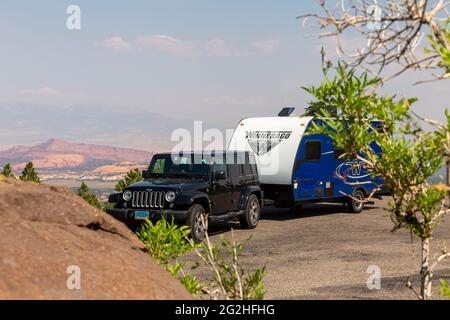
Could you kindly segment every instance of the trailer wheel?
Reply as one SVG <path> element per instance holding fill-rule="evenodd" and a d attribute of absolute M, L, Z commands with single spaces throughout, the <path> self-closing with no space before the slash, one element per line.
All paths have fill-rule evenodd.
<path fill-rule="evenodd" d="M 259 223 L 260 215 L 260 210 L 261 210 L 259 201 L 258 197 L 254 194 L 251 194 L 248 200 L 247 205 L 247 206 L 243 215 L 239 218 L 241 226 L 248 229 L 254 229 L 257 225 Z"/>
<path fill-rule="evenodd" d="M 205 237 L 208 227 L 208 223 L 207 216 L 204 209 L 202 205 L 198 204 L 194 204 L 189 208 L 187 220 L 187 224 L 191 229 L 190 237 L 195 241 L 201 242 Z"/>
<path fill-rule="evenodd" d="M 352 213 L 359 213 L 363 211 L 364 207 L 364 201 L 365 197 L 363 191 L 359 189 L 353 192 L 352 198 L 350 198 L 349 203 L 349 208 Z"/>

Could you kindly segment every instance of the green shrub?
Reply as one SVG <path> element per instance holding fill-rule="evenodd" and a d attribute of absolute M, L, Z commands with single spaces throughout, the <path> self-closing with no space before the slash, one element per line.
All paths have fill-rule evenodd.
<path fill-rule="evenodd" d="M 234 238 L 234 232 L 232 229 L 232 241 L 227 240 L 222 236 L 219 246 L 215 246 L 210 243 L 208 235 L 202 243 L 200 249 L 196 251 L 198 255 L 207 266 L 211 269 L 213 276 L 211 280 L 214 286 L 218 286 L 222 294 L 224 299 L 251 300 L 260 300 L 264 298 L 265 290 L 263 279 L 266 268 L 264 267 L 251 272 L 245 271 L 239 262 L 239 257 L 244 247 L 245 242 L 251 238 L 249 238 L 244 242 L 236 242 Z"/>
<path fill-rule="evenodd" d="M 36 171 L 35 170 L 32 162 L 28 162 L 23 170 L 21 176 L 18 178 L 23 181 L 28 181 L 36 183 L 40 183 L 40 179 Z"/>
<path fill-rule="evenodd" d="M 187 239 L 191 230 L 186 226 L 181 227 L 176 225 L 173 220 L 169 223 L 164 218 L 153 224 L 150 220 L 145 221 L 140 230 L 137 234 L 139 238 L 145 245 L 150 255 L 161 265 L 165 265 L 167 271 L 179 280 L 184 287 L 193 295 L 198 295 L 203 287 L 200 281 L 190 273 L 186 273 L 183 269 L 183 265 L 175 259 L 191 251 L 195 244 Z"/>
<path fill-rule="evenodd" d="M 130 170 L 126 175 L 123 180 L 118 181 L 115 187 L 115 190 L 119 192 L 123 192 L 126 187 L 133 183 L 138 182 L 143 180 L 143 178 L 142 174 L 140 170 L 136 168 L 137 169 Z"/>
<path fill-rule="evenodd" d="M 207 235 L 203 243 L 197 244 L 188 238 L 191 230 L 186 226 L 177 226 L 173 220 L 169 223 L 164 218 L 154 224 L 150 220 L 145 221 L 137 235 L 145 245 L 150 255 L 172 275 L 178 279 L 188 292 L 196 296 L 205 293 L 201 298 L 217 298 L 217 292 L 221 292 L 222 298 L 246 300 L 255 299 L 263 299 L 265 292 L 263 281 L 265 273 L 265 267 L 252 272 L 245 271 L 239 262 L 238 259 L 244 247 L 244 243 L 236 242 L 232 230 L 232 241 L 225 240 L 222 236 L 219 246 L 212 246 Z M 195 251 L 200 258 L 191 269 L 196 269 L 202 263 L 213 273 L 209 284 L 201 283 L 193 273 L 184 272 L 184 265 L 176 259 L 190 252 L 191 250 Z"/>
<path fill-rule="evenodd" d="M 106 209 L 114 208 L 116 205 L 116 203 L 102 202 L 101 204 L 100 202 L 101 209 L 104 211 L 108 210 Z"/>
<path fill-rule="evenodd" d="M 184 265 L 178 262 L 171 265 L 167 265 L 166 270 L 172 275 L 177 278 L 186 289 L 190 293 L 196 296 L 198 296 L 204 287 L 204 283 L 203 285 L 195 276 L 190 273 L 186 273 L 183 269 Z"/>
<path fill-rule="evenodd" d="M 440 280 L 441 284 L 441 288 L 440 291 L 441 295 L 445 298 L 450 299 L 450 289 L 448 284 L 445 280 L 441 279 Z"/>
<path fill-rule="evenodd" d="M 5 164 L 1 172 L 0 173 L 2 175 L 6 177 L 10 177 L 14 178 L 14 176 L 11 165 L 9 164 L 11 163 L 6 163 L 8 164 Z"/>
<path fill-rule="evenodd" d="M 193 246 L 187 239 L 190 232 L 190 229 L 186 226 L 177 226 L 173 220 L 169 223 L 165 219 L 161 219 L 154 225 L 150 220 L 146 220 L 137 234 L 139 238 L 145 245 L 150 255 L 160 264 L 165 265 L 171 262 L 176 258 L 191 251 Z"/>
<path fill-rule="evenodd" d="M 265 265 L 263 268 L 258 269 L 254 272 L 247 275 L 244 280 L 244 299 L 249 300 L 262 300 L 264 297 L 266 291 L 265 290 L 263 279 L 266 271 Z"/>
<path fill-rule="evenodd" d="M 88 186 L 85 182 L 82 182 L 80 188 L 79 187 L 76 193 L 78 193 L 76 194 L 85 200 L 85 201 L 96 208 L 100 209 L 102 207 L 101 206 L 95 194 L 91 193 Z"/>
<path fill-rule="evenodd" d="M 180 279 L 181 284 L 192 294 L 194 295 L 198 295 L 201 291 L 203 287 L 203 285 L 196 277 L 189 273 L 183 275 Z"/>

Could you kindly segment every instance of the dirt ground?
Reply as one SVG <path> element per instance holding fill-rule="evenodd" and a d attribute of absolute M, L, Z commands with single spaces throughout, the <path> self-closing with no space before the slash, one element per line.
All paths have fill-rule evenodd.
<path fill-rule="evenodd" d="M 235 228 L 235 235 L 238 240 L 243 240 L 251 236 L 241 258 L 242 264 L 251 270 L 266 265 L 267 269 L 265 281 L 267 291 L 265 299 L 416 299 L 414 293 L 404 285 L 410 276 L 413 284 L 417 285 L 417 277 L 412 276 L 418 273 L 420 265 L 420 253 L 417 241 L 412 245 L 410 234 L 404 230 L 393 232 L 389 212 L 385 211 L 388 199 L 377 201 L 360 214 L 347 213 L 341 204 L 318 204 L 306 206 L 299 212 L 286 209 L 264 208 L 260 223 L 255 230 L 240 229 L 237 223 L 217 224 L 210 227 L 212 241 L 218 241 L 221 235 L 227 238 L 231 237 L 230 228 Z M 447 221 L 438 226 L 432 246 L 436 253 L 444 241 L 450 242 L 450 216 Z M 381 289 L 369 290 L 365 283 L 370 275 L 367 270 L 370 265 L 379 266 L 381 271 Z M 450 280 L 450 260 L 440 263 L 435 275 L 436 279 L 441 277 Z M 436 280 L 434 298 L 439 298 L 438 281 Z"/>

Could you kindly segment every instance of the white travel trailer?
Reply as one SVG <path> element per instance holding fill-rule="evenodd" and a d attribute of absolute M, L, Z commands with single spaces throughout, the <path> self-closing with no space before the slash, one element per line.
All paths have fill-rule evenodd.
<path fill-rule="evenodd" d="M 334 147 L 332 139 L 326 135 L 318 134 L 308 134 L 308 130 L 313 122 L 323 124 L 320 120 L 309 116 L 290 116 L 291 110 L 284 110 L 276 117 L 245 118 L 238 123 L 228 148 L 230 150 L 249 151 L 254 153 L 265 199 L 274 200 L 276 206 L 289 207 L 299 205 L 304 202 L 319 201 L 329 201 L 347 203 L 357 212 L 362 211 L 364 197 L 371 193 L 374 188 L 379 188 L 382 184 L 381 179 L 373 179 L 367 172 L 359 161 L 344 161 L 338 158 L 343 152 Z M 372 148 L 377 152 L 382 152 L 375 144 Z M 356 202 L 352 199 L 359 199 L 362 201 Z M 356 184 L 350 182 L 366 182 Z"/>

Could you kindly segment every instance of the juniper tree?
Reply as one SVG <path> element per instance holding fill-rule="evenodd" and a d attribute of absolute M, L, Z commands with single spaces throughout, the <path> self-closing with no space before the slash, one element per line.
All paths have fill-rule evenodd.
<path fill-rule="evenodd" d="M 102 207 L 101 206 L 95 194 L 91 193 L 88 186 L 85 182 L 82 182 L 80 187 L 79 187 L 77 191 L 77 195 L 84 199 L 86 202 L 95 207 L 100 209 Z"/>
<path fill-rule="evenodd" d="M 14 177 L 14 176 L 11 165 L 9 164 L 11 163 L 8 163 L 4 165 L 2 171 L 1 170 L 0 174 L 6 177 Z"/>
<path fill-rule="evenodd" d="M 25 181 L 30 181 L 35 183 L 39 183 L 41 182 L 39 177 L 34 167 L 32 162 L 28 162 L 22 172 L 20 177 L 20 180 Z"/>
<path fill-rule="evenodd" d="M 129 185 L 133 183 L 138 182 L 143 180 L 143 178 L 142 174 L 139 169 L 135 168 L 136 169 L 131 170 L 127 173 L 125 177 L 116 184 L 115 189 L 116 191 L 121 192 Z"/>

